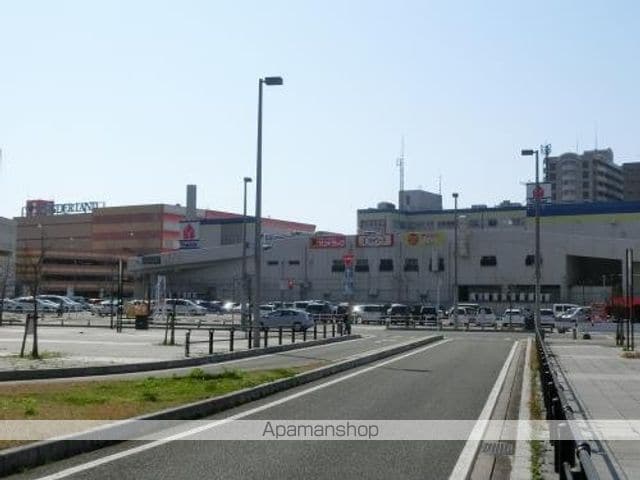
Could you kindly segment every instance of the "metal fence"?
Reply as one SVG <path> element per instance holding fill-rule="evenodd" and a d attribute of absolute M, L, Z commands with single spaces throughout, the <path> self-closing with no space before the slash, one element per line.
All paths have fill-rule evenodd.
<path fill-rule="evenodd" d="M 551 420 L 552 428 L 558 430 L 551 432 L 551 441 L 554 448 L 554 468 L 561 480 L 599 480 L 599 476 L 593 464 L 591 457 L 591 447 L 589 442 L 582 440 L 573 430 L 572 425 L 574 418 L 573 411 L 564 394 L 564 387 L 559 383 L 557 374 L 550 364 L 551 353 L 540 332 L 536 332 L 536 347 L 540 365 L 540 376 L 547 420 Z"/>
<path fill-rule="evenodd" d="M 261 348 L 266 348 L 275 344 L 280 345 L 302 341 L 323 339 L 350 334 L 350 326 L 341 322 L 328 322 L 318 323 L 307 329 L 298 329 L 294 327 L 287 327 L 261 328 L 257 331 L 261 338 Z M 214 355 L 214 350 L 215 338 L 215 332 L 226 332 L 226 338 L 220 341 L 228 342 L 228 349 L 223 352 L 233 352 L 238 341 L 247 341 L 247 349 L 253 349 L 254 331 L 250 329 L 243 329 L 232 326 L 227 328 L 223 327 L 217 329 L 213 328 L 207 329 L 208 335 L 205 340 L 193 340 L 192 335 L 192 329 L 188 329 L 185 333 L 185 357 L 191 356 L 191 346 L 198 344 L 208 344 L 208 355 Z M 237 331 L 245 333 L 244 337 L 239 339 L 236 335 Z"/>

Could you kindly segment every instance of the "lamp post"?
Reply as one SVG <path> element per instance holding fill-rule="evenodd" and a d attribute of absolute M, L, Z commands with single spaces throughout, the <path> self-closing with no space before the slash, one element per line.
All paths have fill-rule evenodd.
<path fill-rule="evenodd" d="M 452 196 L 454 200 L 454 293 L 454 328 L 457 329 L 458 327 L 458 197 L 458 193 L 453 193 Z"/>
<path fill-rule="evenodd" d="M 531 156 L 535 155 L 535 185 L 533 193 L 535 212 L 535 283 L 534 306 L 534 327 L 537 333 L 540 331 L 540 276 L 541 278 L 540 266 L 540 201 L 543 195 L 543 191 L 539 182 L 539 150 L 526 149 L 521 151 L 521 156 Z"/>
<path fill-rule="evenodd" d="M 258 113 L 257 136 L 256 188 L 256 199 L 254 236 L 255 288 L 251 326 L 253 330 L 253 339 L 254 347 L 260 347 L 259 322 L 260 316 L 261 288 L 261 262 L 262 258 L 261 223 L 262 177 L 262 110 L 263 84 L 270 86 L 282 85 L 284 80 L 280 77 L 266 77 L 259 79 Z"/>
<path fill-rule="evenodd" d="M 246 258 L 247 254 L 247 233 L 246 229 L 247 209 L 247 184 L 252 182 L 252 178 L 248 177 L 244 177 L 243 181 L 244 185 L 243 208 L 243 220 L 242 224 L 243 228 L 242 247 L 242 284 L 241 315 L 242 317 L 241 322 L 243 326 L 246 324 L 247 314 L 246 309 L 249 302 L 249 284 L 247 272 Z"/>

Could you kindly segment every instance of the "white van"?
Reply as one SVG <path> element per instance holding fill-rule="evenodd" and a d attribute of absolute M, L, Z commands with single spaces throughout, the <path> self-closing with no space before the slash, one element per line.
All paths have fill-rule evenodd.
<path fill-rule="evenodd" d="M 571 309 L 580 307 L 578 306 L 580 305 L 565 303 L 559 303 L 557 304 L 553 304 L 552 306 L 553 314 L 556 319 L 558 319 L 563 315 L 569 311 Z"/>
<path fill-rule="evenodd" d="M 368 324 L 370 323 L 379 324 L 383 324 L 385 320 L 386 314 L 385 306 L 372 304 L 368 304 L 366 305 L 358 305 L 353 308 L 353 313 L 356 323 Z"/>

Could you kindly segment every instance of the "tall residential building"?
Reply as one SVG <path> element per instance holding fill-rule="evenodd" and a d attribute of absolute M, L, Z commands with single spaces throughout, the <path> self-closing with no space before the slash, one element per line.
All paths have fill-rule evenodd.
<path fill-rule="evenodd" d="M 545 164 L 545 181 L 551 183 L 552 195 L 552 201 L 558 203 L 595 202 L 620 201 L 624 200 L 624 185 L 622 168 L 614 163 L 614 152 L 610 149 L 584 151 L 581 155 L 574 153 L 565 153 L 556 157 L 549 157 Z"/>
<path fill-rule="evenodd" d="M 640 201 L 640 162 L 633 162 L 631 163 L 625 163 L 622 165 L 622 169 L 624 180 L 624 197 L 625 201 Z"/>

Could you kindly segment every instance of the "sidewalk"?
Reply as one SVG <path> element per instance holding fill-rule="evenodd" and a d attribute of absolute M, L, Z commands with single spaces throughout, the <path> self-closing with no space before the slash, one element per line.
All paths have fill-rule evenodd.
<path fill-rule="evenodd" d="M 615 342 L 610 335 L 592 334 L 593 340 L 572 340 L 570 334 L 562 335 L 555 334 L 547 336 L 547 341 L 569 385 L 569 390 L 565 391 L 577 418 L 600 420 L 640 420 L 640 359 L 626 359 L 621 357 L 621 348 L 615 346 Z M 609 441 L 596 443 L 597 451 L 592 452 L 592 459 L 603 480 L 609 478 L 640 478 L 640 441 Z"/>

